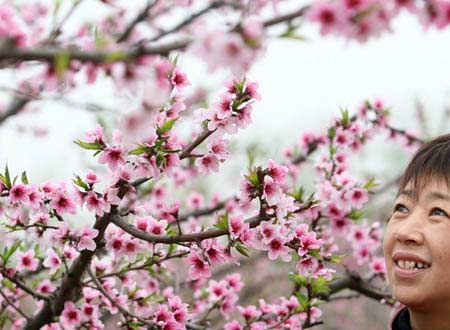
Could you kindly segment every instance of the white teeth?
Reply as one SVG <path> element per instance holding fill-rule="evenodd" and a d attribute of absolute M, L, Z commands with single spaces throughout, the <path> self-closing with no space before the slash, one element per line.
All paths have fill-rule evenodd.
<path fill-rule="evenodd" d="M 396 262 L 399 267 L 403 269 L 411 269 L 415 268 L 422 269 L 426 269 L 430 267 L 429 265 L 419 262 L 411 261 L 399 260 Z"/>

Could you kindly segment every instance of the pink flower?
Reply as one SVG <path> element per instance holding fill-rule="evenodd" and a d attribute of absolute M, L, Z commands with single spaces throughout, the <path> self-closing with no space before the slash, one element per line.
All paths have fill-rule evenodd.
<path fill-rule="evenodd" d="M 269 251 L 268 256 L 270 260 L 274 260 L 278 258 L 279 256 L 281 257 L 283 261 L 288 262 L 290 261 L 292 256 L 290 253 L 290 249 L 286 246 L 285 245 L 285 241 L 280 237 L 274 237 L 268 244 Z"/>
<path fill-rule="evenodd" d="M 99 159 L 99 163 L 103 164 L 107 164 L 110 169 L 110 170 L 115 171 L 118 169 L 119 165 L 121 165 L 125 164 L 125 159 L 123 153 L 124 153 L 122 148 L 117 146 L 107 146 L 100 155 L 98 161 Z"/>
<path fill-rule="evenodd" d="M 29 202 L 29 199 L 30 187 L 22 184 L 16 184 L 10 189 L 9 196 L 11 203 L 21 203 L 23 204 Z"/>
<path fill-rule="evenodd" d="M 185 87 L 190 85 L 190 83 L 188 79 L 186 74 L 182 72 L 181 71 L 177 66 L 173 71 L 171 79 L 171 84 L 172 82 L 173 86 L 179 90 L 180 90 Z"/>
<path fill-rule="evenodd" d="M 192 209 L 198 209 L 202 207 L 204 202 L 204 200 L 203 195 L 197 192 L 193 192 L 189 194 L 187 198 L 187 206 Z"/>
<path fill-rule="evenodd" d="M 333 231 L 337 234 L 345 234 L 351 223 L 347 218 L 343 217 L 334 217 L 336 218 L 331 218 L 331 222 Z"/>
<path fill-rule="evenodd" d="M 264 178 L 264 187 L 263 198 L 265 198 L 269 205 L 276 205 L 277 203 L 280 199 L 282 191 L 281 190 L 278 184 L 275 182 L 273 178 L 267 175 Z"/>
<path fill-rule="evenodd" d="M 254 305 L 250 305 L 244 308 L 240 306 L 237 307 L 241 315 L 247 320 L 258 317 L 262 314 Z"/>
<path fill-rule="evenodd" d="M 23 253 L 24 252 L 18 252 L 17 255 L 18 263 L 16 267 L 16 271 L 20 271 L 24 269 L 31 271 L 35 271 L 38 267 L 39 261 L 37 258 L 34 258 L 34 250 L 31 249 Z"/>
<path fill-rule="evenodd" d="M 88 184 L 92 184 L 92 185 L 98 182 L 99 182 L 99 178 L 97 177 L 96 173 L 90 170 L 86 173 L 85 179 Z"/>
<path fill-rule="evenodd" d="M 309 250 L 320 249 L 322 243 L 320 239 L 316 239 L 316 232 L 312 231 L 305 235 L 300 239 L 301 243 L 301 247 L 299 248 L 298 253 L 300 256 L 304 256 Z"/>
<path fill-rule="evenodd" d="M 46 279 L 39 284 L 37 288 L 37 292 L 42 293 L 40 294 L 46 295 L 52 292 L 56 289 L 55 287 L 50 280 Z"/>
<path fill-rule="evenodd" d="M 286 175 L 289 171 L 289 169 L 285 166 L 280 165 L 276 164 L 273 160 L 269 159 L 268 161 L 268 165 L 269 175 L 274 179 L 275 183 L 279 184 L 283 184 Z"/>
<path fill-rule="evenodd" d="M 224 330 L 241 330 L 243 329 L 241 325 L 240 325 L 238 321 L 234 320 L 233 321 L 225 324 L 224 326 Z"/>
<path fill-rule="evenodd" d="M 104 136 L 103 129 L 100 125 L 96 125 L 96 126 L 93 130 L 85 132 L 86 142 L 91 143 L 97 143 L 104 144 Z"/>
<path fill-rule="evenodd" d="M 369 198 L 367 190 L 360 188 L 354 188 L 354 189 L 347 191 L 344 197 L 350 202 L 353 207 L 359 209 L 363 207 L 365 203 L 369 200 Z"/>
<path fill-rule="evenodd" d="M 219 163 L 217 158 L 214 154 L 208 153 L 203 156 L 196 159 L 195 161 L 195 165 L 198 166 L 199 171 L 204 174 L 208 174 L 211 172 L 217 172 Z"/>
<path fill-rule="evenodd" d="M 230 274 L 225 277 L 225 281 L 227 281 L 228 285 L 234 292 L 238 292 L 243 288 L 244 284 L 242 281 L 241 276 L 241 274 L 237 273 L 234 273 Z"/>
<path fill-rule="evenodd" d="M 160 220 L 158 221 L 152 218 L 151 218 L 149 222 L 149 225 L 147 231 L 152 234 L 157 235 L 165 235 L 166 233 L 165 227 L 166 228 L 168 224 L 169 223 L 165 220 Z"/>
<path fill-rule="evenodd" d="M 319 0 L 314 2 L 313 2 L 311 7 L 310 7 L 306 16 L 308 19 L 314 22 L 318 22 L 321 26 L 320 33 L 323 35 L 327 34 L 331 32 L 335 32 L 340 29 L 342 29 L 343 22 L 341 21 L 342 13 L 339 13 L 336 3 L 329 2 L 325 0 Z"/>
<path fill-rule="evenodd" d="M 65 326 L 72 328 L 78 325 L 81 321 L 81 315 L 80 311 L 76 308 L 73 302 L 66 301 L 64 304 L 64 309 L 61 315 L 61 323 Z"/>
<path fill-rule="evenodd" d="M 231 217 L 229 220 L 229 231 L 232 237 L 234 238 L 238 238 L 243 231 L 248 228 L 249 228 L 249 225 L 244 222 L 244 218 L 241 216 L 234 216 L 236 217 Z"/>
<path fill-rule="evenodd" d="M 214 154 L 220 161 L 223 161 L 229 158 L 230 154 L 227 147 L 229 142 L 225 139 L 216 139 L 209 144 L 209 149 L 210 153 Z"/>
<path fill-rule="evenodd" d="M 263 238 L 262 241 L 265 244 L 267 244 L 274 238 L 278 231 L 276 227 L 272 224 L 269 222 L 266 221 L 262 223 L 262 224 L 259 228 L 261 234 Z"/>
<path fill-rule="evenodd" d="M 307 234 L 309 230 L 309 225 L 304 223 L 295 227 L 294 231 L 297 238 L 301 238 Z"/>
<path fill-rule="evenodd" d="M 95 210 L 95 214 L 100 217 L 104 215 L 104 213 L 109 211 L 110 210 L 110 206 L 94 191 L 89 191 L 85 197 L 84 199 L 86 203 L 86 206 L 89 211 Z"/>
<path fill-rule="evenodd" d="M 189 276 L 191 280 L 196 280 L 200 278 L 207 278 L 211 277 L 211 271 L 209 266 L 206 261 L 203 260 L 196 252 L 192 251 L 191 252 L 187 259 L 187 263 L 190 265 Z"/>
<path fill-rule="evenodd" d="M 387 273 L 386 272 L 386 268 L 384 258 L 376 257 L 374 257 L 371 262 L 370 265 L 370 267 L 374 273 L 383 274 Z"/>
<path fill-rule="evenodd" d="M 87 250 L 94 251 L 96 247 L 96 243 L 93 239 L 98 236 L 98 230 L 93 228 L 88 225 L 83 228 L 79 234 L 80 235 L 78 243 L 77 248 L 80 251 Z"/>
<path fill-rule="evenodd" d="M 48 268 L 50 268 L 50 274 L 54 274 L 58 269 L 61 264 L 61 261 L 59 257 L 53 249 L 48 249 L 47 252 L 47 256 L 43 263 L 44 266 Z"/>
<path fill-rule="evenodd" d="M 308 256 L 303 258 L 298 262 L 296 267 L 298 271 L 301 275 L 305 277 L 309 276 L 315 271 L 318 266 L 318 262 L 315 258 Z"/>
<path fill-rule="evenodd" d="M 51 197 L 52 199 L 50 203 L 50 207 L 56 211 L 59 215 L 63 215 L 64 213 L 68 213 L 75 214 L 76 212 L 76 206 L 72 196 L 71 196 L 63 191 L 62 189 L 58 189 L 53 193 Z"/>

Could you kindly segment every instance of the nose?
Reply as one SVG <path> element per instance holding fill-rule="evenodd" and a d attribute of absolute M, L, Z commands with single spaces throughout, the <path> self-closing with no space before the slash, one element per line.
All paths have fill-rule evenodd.
<path fill-rule="evenodd" d="M 393 234 L 396 240 L 404 244 L 419 245 L 423 244 L 424 241 L 423 228 L 426 218 L 424 214 L 422 214 L 418 211 L 415 211 L 402 221 L 401 225 L 397 227 L 397 231 Z"/>

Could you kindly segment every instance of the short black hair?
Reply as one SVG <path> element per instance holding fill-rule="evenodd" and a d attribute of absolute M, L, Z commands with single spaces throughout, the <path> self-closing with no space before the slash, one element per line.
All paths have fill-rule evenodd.
<path fill-rule="evenodd" d="M 425 185 L 434 179 L 442 180 L 450 189 L 450 134 L 445 134 L 423 144 L 415 154 L 406 169 L 401 179 L 399 186 L 399 194 L 403 192 L 408 184 L 410 185 L 413 197 L 417 198 Z"/>

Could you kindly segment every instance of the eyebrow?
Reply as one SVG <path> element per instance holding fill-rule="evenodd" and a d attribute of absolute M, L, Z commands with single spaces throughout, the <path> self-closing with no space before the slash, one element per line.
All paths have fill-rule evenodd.
<path fill-rule="evenodd" d="M 425 199 L 428 200 L 434 200 L 439 199 L 437 200 L 442 200 L 450 202 L 450 195 L 441 193 L 442 192 L 430 192 L 425 195 Z M 413 198 L 414 193 L 410 190 L 405 190 L 398 193 L 397 197 L 399 197 L 403 195 L 410 198 Z"/>

